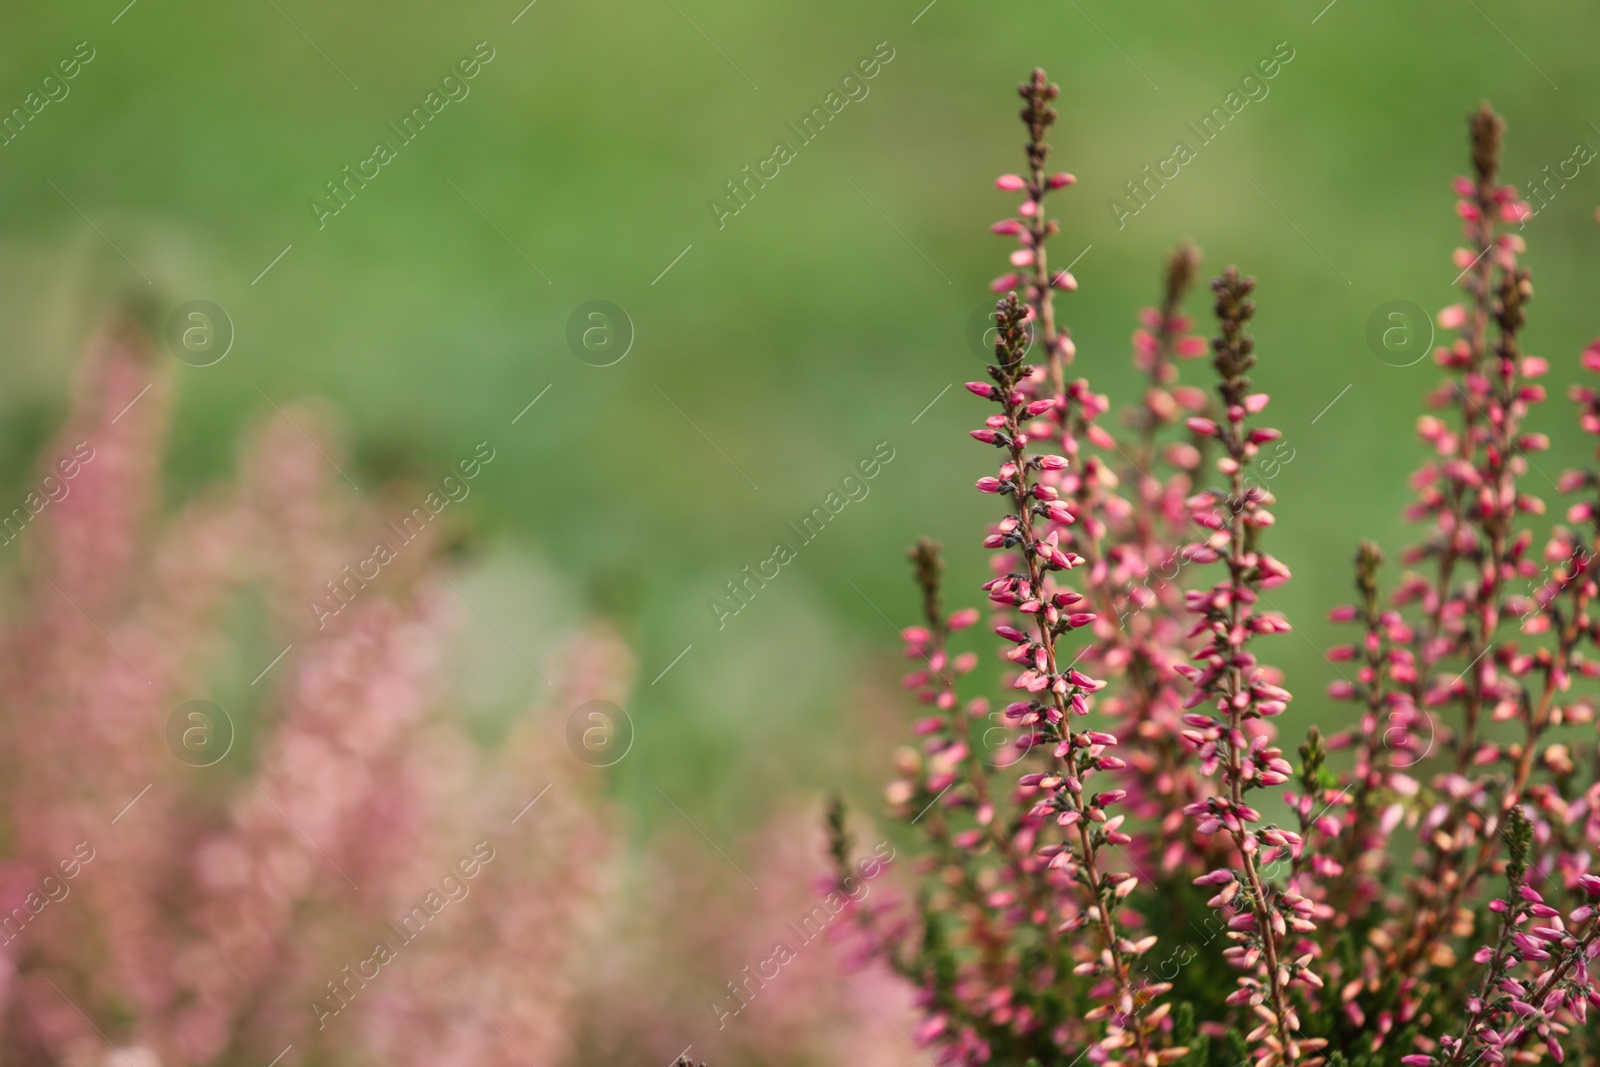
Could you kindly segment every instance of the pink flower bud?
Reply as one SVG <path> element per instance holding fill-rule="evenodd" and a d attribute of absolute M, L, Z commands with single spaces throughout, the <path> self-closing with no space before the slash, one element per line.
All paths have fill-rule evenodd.
<path fill-rule="evenodd" d="M 1014 192 L 1023 190 L 1027 185 L 1021 176 L 1014 174 L 1003 174 L 996 179 L 995 184 L 997 189 Z"/>
<path fill-rule="evenodd" d="M 950 616 L 948 625 L 951 630 L 959 630 L 969 627 L 977 622 L 979 618 L 979 612 L 973 608 L 966 608 L 957 611 Z"/>
<path fill-rule="evenodd" d="M 1056 189 L 1068 187 L 1072 185 L 1077 181 L 1073 174 L 1065 172 L 1059 172 L 1050 176 L 1048 183 L 1049 188 Z"/>
<path fill-rule="evenodd" d="M 1600 339 L 1589 345 L 1582 354 L 1581 361 L 1584 368 L 1592 372 L 1600 372 Z"/>

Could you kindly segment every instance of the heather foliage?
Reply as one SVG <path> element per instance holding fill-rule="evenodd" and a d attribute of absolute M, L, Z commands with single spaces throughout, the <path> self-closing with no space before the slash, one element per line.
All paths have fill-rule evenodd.
<path fill-rule="evenodd" d="M 1168 259 L 1160 305 L 1144 312 L 1132 348 L 1146 391 L 1121 417 L 1072 370 L 1076 350 L 1055 303 L 1078 282 L 1049 264 L 1047 197 L 1075 180 L 1048 167 L 1056 88 L 1038 71 L 1020 87 L 1027 167 L 996 182 L 1022 204 L 992 229 L 1017 243 L 995 288 L 997 341 L 987 380 L 966 386 L 986 407 L 972 438 L 998 454 L 975 488 L 994 497 L 1000 518 L 987 533 L 989 626 L 999 639 L 1006 695 L 993 711 L 961 635 L 981 613 L 945 608 L 940 547 L 924 541 L 911 551 L 924 617 L 905 631 L 909 690 L 930 710 L 899 757 L 887 800 L 916 841 L 914 902 L 875 899 L 852 915 L 869 956 L 884 961 L 912 987 L 922 1019 L 915 1038 L 945 1062 L 964 1064 L 1466 1064 L 1600 1057 L 1586 1013 L 1600 1002 L 1588 965 L 1599 949 L 1600 752 L 1594 732 L 1594 577 L 1600 474 L 1572 471 L 1550 486 L 1572 500 L 1563 525 L 1543 523 L 1544 503 L 1525 485 L 1549 439 L 1533 428 L 1548 362 L 1521 349 L 1531 288 L 1516 225 L 1530 210 L 1497 177 L 1503 123 L 1486 106 L 1470 115 L 1471 174 L 1454 182 L 1466 242 L 1454 255 L 1464 300 L 1438 314 L 1448 339 L 1433 355 L 1444 376 L 1417 428 L 1430 455 L 1412 481 L 1418 538 L 1393 569 L 1372 543 L 1355 552 L 1355 603 L 1332 611 L 1353 637 L 1327 654 L 1332 685 L 1303 743 L 1280 742 L 1274 724 L 1292 697 L 1271 659 L 1274 638 L 1292 629 L 1272 598 L 1291 570 L 1271 554 L 1277 431 L 1260 422 L 1270 400 L 1251 386 L 1255 281 L 1231 266 L 1211 283 L 1216 327 L 1207 345 L 1183 311 L 1200 256 L 1185 246 Z M 1178 383 L 1179 364 L 1210 351 L 1211 390 Z M 1600 436 L 1600 393 L 1576 388 L 1580 429 Z M 1010 727 L 1002 750 L 990 745 L 996 711 Z M 1581 356 L 1584 368 L 1600 373 L 1600 341 Z"/>

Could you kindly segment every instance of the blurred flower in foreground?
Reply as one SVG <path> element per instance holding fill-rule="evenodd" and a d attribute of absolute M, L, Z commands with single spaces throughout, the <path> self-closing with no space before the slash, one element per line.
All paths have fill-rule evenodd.
<path fill-rule="evenodd" d="M 814 805 L 790 804 L 766 821 L 729 859 L 710 853 L 691 831 L 668 831 L 654 841 L 601 952 L 593 978 L 594 994 L 581 997 L 586 1062 L 601 1064 L 665 1064 L 679 1049 L 714 1066 L 851 1064 L 860 1067 L 911 1067 L 928 1063 L 910 1037 L 918 1021 L 912 993 L 881 961 L 869 957 L 852 917 L 868 910 L 879 911 L 894 899 L 895 848 L 885 839 L 862 835 L 863 851 L 843 892 L 827 869 L 828 843 L 813 817 Z"/>
<path fill-rule="evenodd" d="M 164 517 L 159 470 L 170 392 L 141 331 L 128 323 L 93 342 L 66 426 L 41 459 L 49 498 L 18 542 L 26 565 L 0 633 L 0 668 L 9 707 L 0 728 L 0 1061 L 15 1065 L 363 1062 L 394 1064 L 548 1064 L 568 1057 L 572 975 L 598 913 L 608 833 L 594 773 L 568 757 L 559 732 L 566 710 L 588 699 L 623 699 L 632 676 L 629 655 L 608 629 L 578 634 L 557 661 L 567 665 L 548 696 L 493 753 L 480 748 L 444 710 L 441 651 L 454 604 L 438 575 L 435 532 L 408 544 L 382 577 L 321 628 L 305 606 L 345 564 L 369 551 L 381 520 L 337 474 L 340 450 L 324 416 L 309 406 L 285 406 L 252 435 L 237 484 L 215 488 Z M 168 727 L 176 708 L 209 697 L 218 713 Z M 202 761 L 183 751 L 221 729 L 228 745 Z M 258 632 L 237 651 L 223 635 Z"/>

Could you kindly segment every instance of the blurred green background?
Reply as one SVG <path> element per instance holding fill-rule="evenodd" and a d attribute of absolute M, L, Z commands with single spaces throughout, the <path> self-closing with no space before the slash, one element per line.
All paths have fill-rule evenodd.
<path fill-rule="evenodd" d="M 967 488 L 992 458 L 964 437 L 981 409 L 953 384 L 978 375 L 965 333 L 1008 249 L 986 227 L 1014 205 L 989 182 L 1022 163 L 1014 84 L 1037 64 L 1062 84 L 1055 159 L 1081 181 L 1058 199 L 1058 264 L 1084 251 L 1060 311 L 1078 341 L 1078 369 L 1119 403 L 1130 398 L 1129 337 L 1138 308 L 1156 299 L 1162 252 L 1186 235 L 1205 249 L 1208 273 L 1232 261 L 1259 277 L 1259 374 L 1295 457 L 1271 485 L 1280 500 L 1271 546 L 1297 573 L 1277 599 L 1301 630 L 1271 645 L 1297 691 L 1300 725 L 1324 712 L 1326 607 L 1343 599 L 1357 537 L 1399 547 L 1418 400 L 1437 378 L 1429 361 L 1397 369 L 1367 348 L 1367 320 L 1386 301 L 1410 300 L 1432 312 L 1451 301 L 1458 228 L 1448 181 L 1466 166 L 1463 114 L 1486 98 L 1509 120 L 1506 178 L 1522 185 L 1600 139 L 1593 4 L 1344 0 L 1217 4 L 935 0 L 767 5 L 681 0 L 311 4 L 301 0 L 107 0 L 5 7 L 0 109 L 16 108 L 84 40 L 95 58 L 0 151 L 0 492 L 21 497 L 34 450 L 64 412 L 66 384 L 84 339 L 117 305 L 139 302 L 158 328 L 177 305 L 201 298 L 225 308 L 237 332 L 232 352 L 214 367 L 177 366 L 179 407 L 168 467 L 189 490 L 228 473 L 239 428 L 274 401 L 324 394 L 348 414 L 361 486 L 401 472 L 434 479 L 484 439 L 499 452 L 470 495 L 475 602 L 536 665 L 553 653 L 556 628 L 594 608 L 624 620 L 640 656 L 635 751 L 608 774 L 649 823 L 661 817 L 654 780 L 716 837 L 737 833 L 781 789 L 863 782 L 856 750 L 903 713 L 868 682 L 895 671 L 895 627 L 914 617 L 903 548 L 924 532 L 953 547 L 953 603 L 974 603 L 984 561 L 975 545 L 993 504 Z M 1599 163 L 1587 166 L 1525 230 L 1537 290 L 1527 348 L 1552 360 L 1552 403 L 1536 420 L 1558 443 L 1537 465 L 1552 477 L 1581 449 L 1562 390 L 1599 321 L 1594 217 Z M 896 454 L 854 503 L 720 631 L 707 604 L 882 441 Z M 1119 229 L 1108 202 L 1154 163 L 1282 41 L 1295 58 L 1146 208 Z M 321 230 L 308 202 L 359 160 L 480 41 L 495 58 Z M 538 680 L 526 662 L 471 615 L 466 709 L 502 715 Z M 603 368 L 579 360 L 566 339 L 573 311 L 596 299 L 624 308 L 636 336 L 625 359 Z M 809 145 L 789 129 L 883 41 L 894 57 Z M 721 228 L 708 202 L 784 139 L 799 155 Z"/>

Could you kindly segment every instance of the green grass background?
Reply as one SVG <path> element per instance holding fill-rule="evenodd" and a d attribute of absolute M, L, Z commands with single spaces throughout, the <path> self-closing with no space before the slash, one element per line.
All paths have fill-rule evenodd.
<path fill-rule="evenodd" d="M 896 626 L 915 611 L 902 549 L 924 532 L 953 548 L 953 603 L 970 603 L 984 564 L 976 544 L 993 504 L 968 488 L 992 457 L 965 439 L 981 408 L 957 388 L 911 423 L 941 390 L 978 372 L 963 331 L 1009 247 L 985 231 L 1012 203 L 989 182 L 1021 162 L 1014 84 L 1038 63 L 1062 85 L 1056 159 L 1081 181 L 1054 202 L 1063 223 L 1056 261 L 1088 247 L 1060 311 L 1078 341 L 1078 370 L 1118 400 L 1129 398 L 1128 338 L 1138 308 L 1156 297 L 1162 252 L 1186 235 L 1206 250 L 1208 272 L 1234 261 L 1259 277 L 1259 374 L 1295 456 L 1272 485 L 1280 500 L 1270 545 L 1297 573 L 1277 599 L 1301 631 L 1268 644 L 1299 694 L 1291 732 L 1325 715 L 1324 609 L 1343 597 L 1358 536 L 1399 547 L 1418 400 L 1437 378 L 1430 364 L 1390 368 L 1366 348 L 1367 317 L 1386 300 L 1448 304 L 1458 232 L 1448 181 L 1465 167 L 1464 113 L 1486 97 L 1509 119 L 1506 176 L 1519 184 L 1600 139 L 1593 5 L 1472 0 L 1113 4 L 1102 0 L 737 4 L 716 0 L 538 1 L 515 22 L 519 0 L 437 4 L 103 0 L 8 8 L 0 41 L 0 109 L 14 106 L 84 39 L 97 56 L 0 156 L 0 490 L 21 498 L 33 450 L 63 414 L 65 384 L 84 338 L 118 303 L 211 300 L 226 308 L 238 329 L 234 351 L 214 368 L 177 367 L 180 406 L 167 464 L 179 488 L 226 476 L 239 429 L 272 398 L 325 394 L 350 417 L 362 485 L 399 470 L 438 475 L 485 438 L 500 451 L 465 505 L 479 534 L 478 602 L 537 663 L 548 663 L 556 626 L 594 604 L 626 621 L 641 657 L 636 750 L 609 775 L 649 822 L 660 817 L 654 780 L 717 836 L 737 833 L 775 790 L 847 780 L 878 711 L 862 705 L 860 677 L 894 669 Z M 1557 438 L 1557 454 L 1535 459 L 1550 476 L 1583 451 L 1560 391 L 1599 324 L 1594 163 L 1527 227 L 1536 288 L 1527 348 L 1553 360 L 1552 403 L 1537 421 Z M 897 452 L 871 488 L 721 632 L 705 604 L 881 440 Z M 1153 203 L 1119 230 L 1106 203 L 1283 40 L 1296 57 Z M 341 214 L 319 231 L 307 204 L 481 40 L 496 58 Z M 722 230 L 706 204 L 882 40 L 896 51 L 861 102 L 851 104 Z M 493 632 L 473 629 L 463 704 L 502 712 L 537 680 Z M 625 307 L 638 335 L 622 363 L 595 369 L 567 350 L 568 315 L 594 298 Z M 510 420 L 547 385 L 551 391 L 513 427 Z M 693 648 L 658 684 L 647 684 L 689 644 Z"/>

